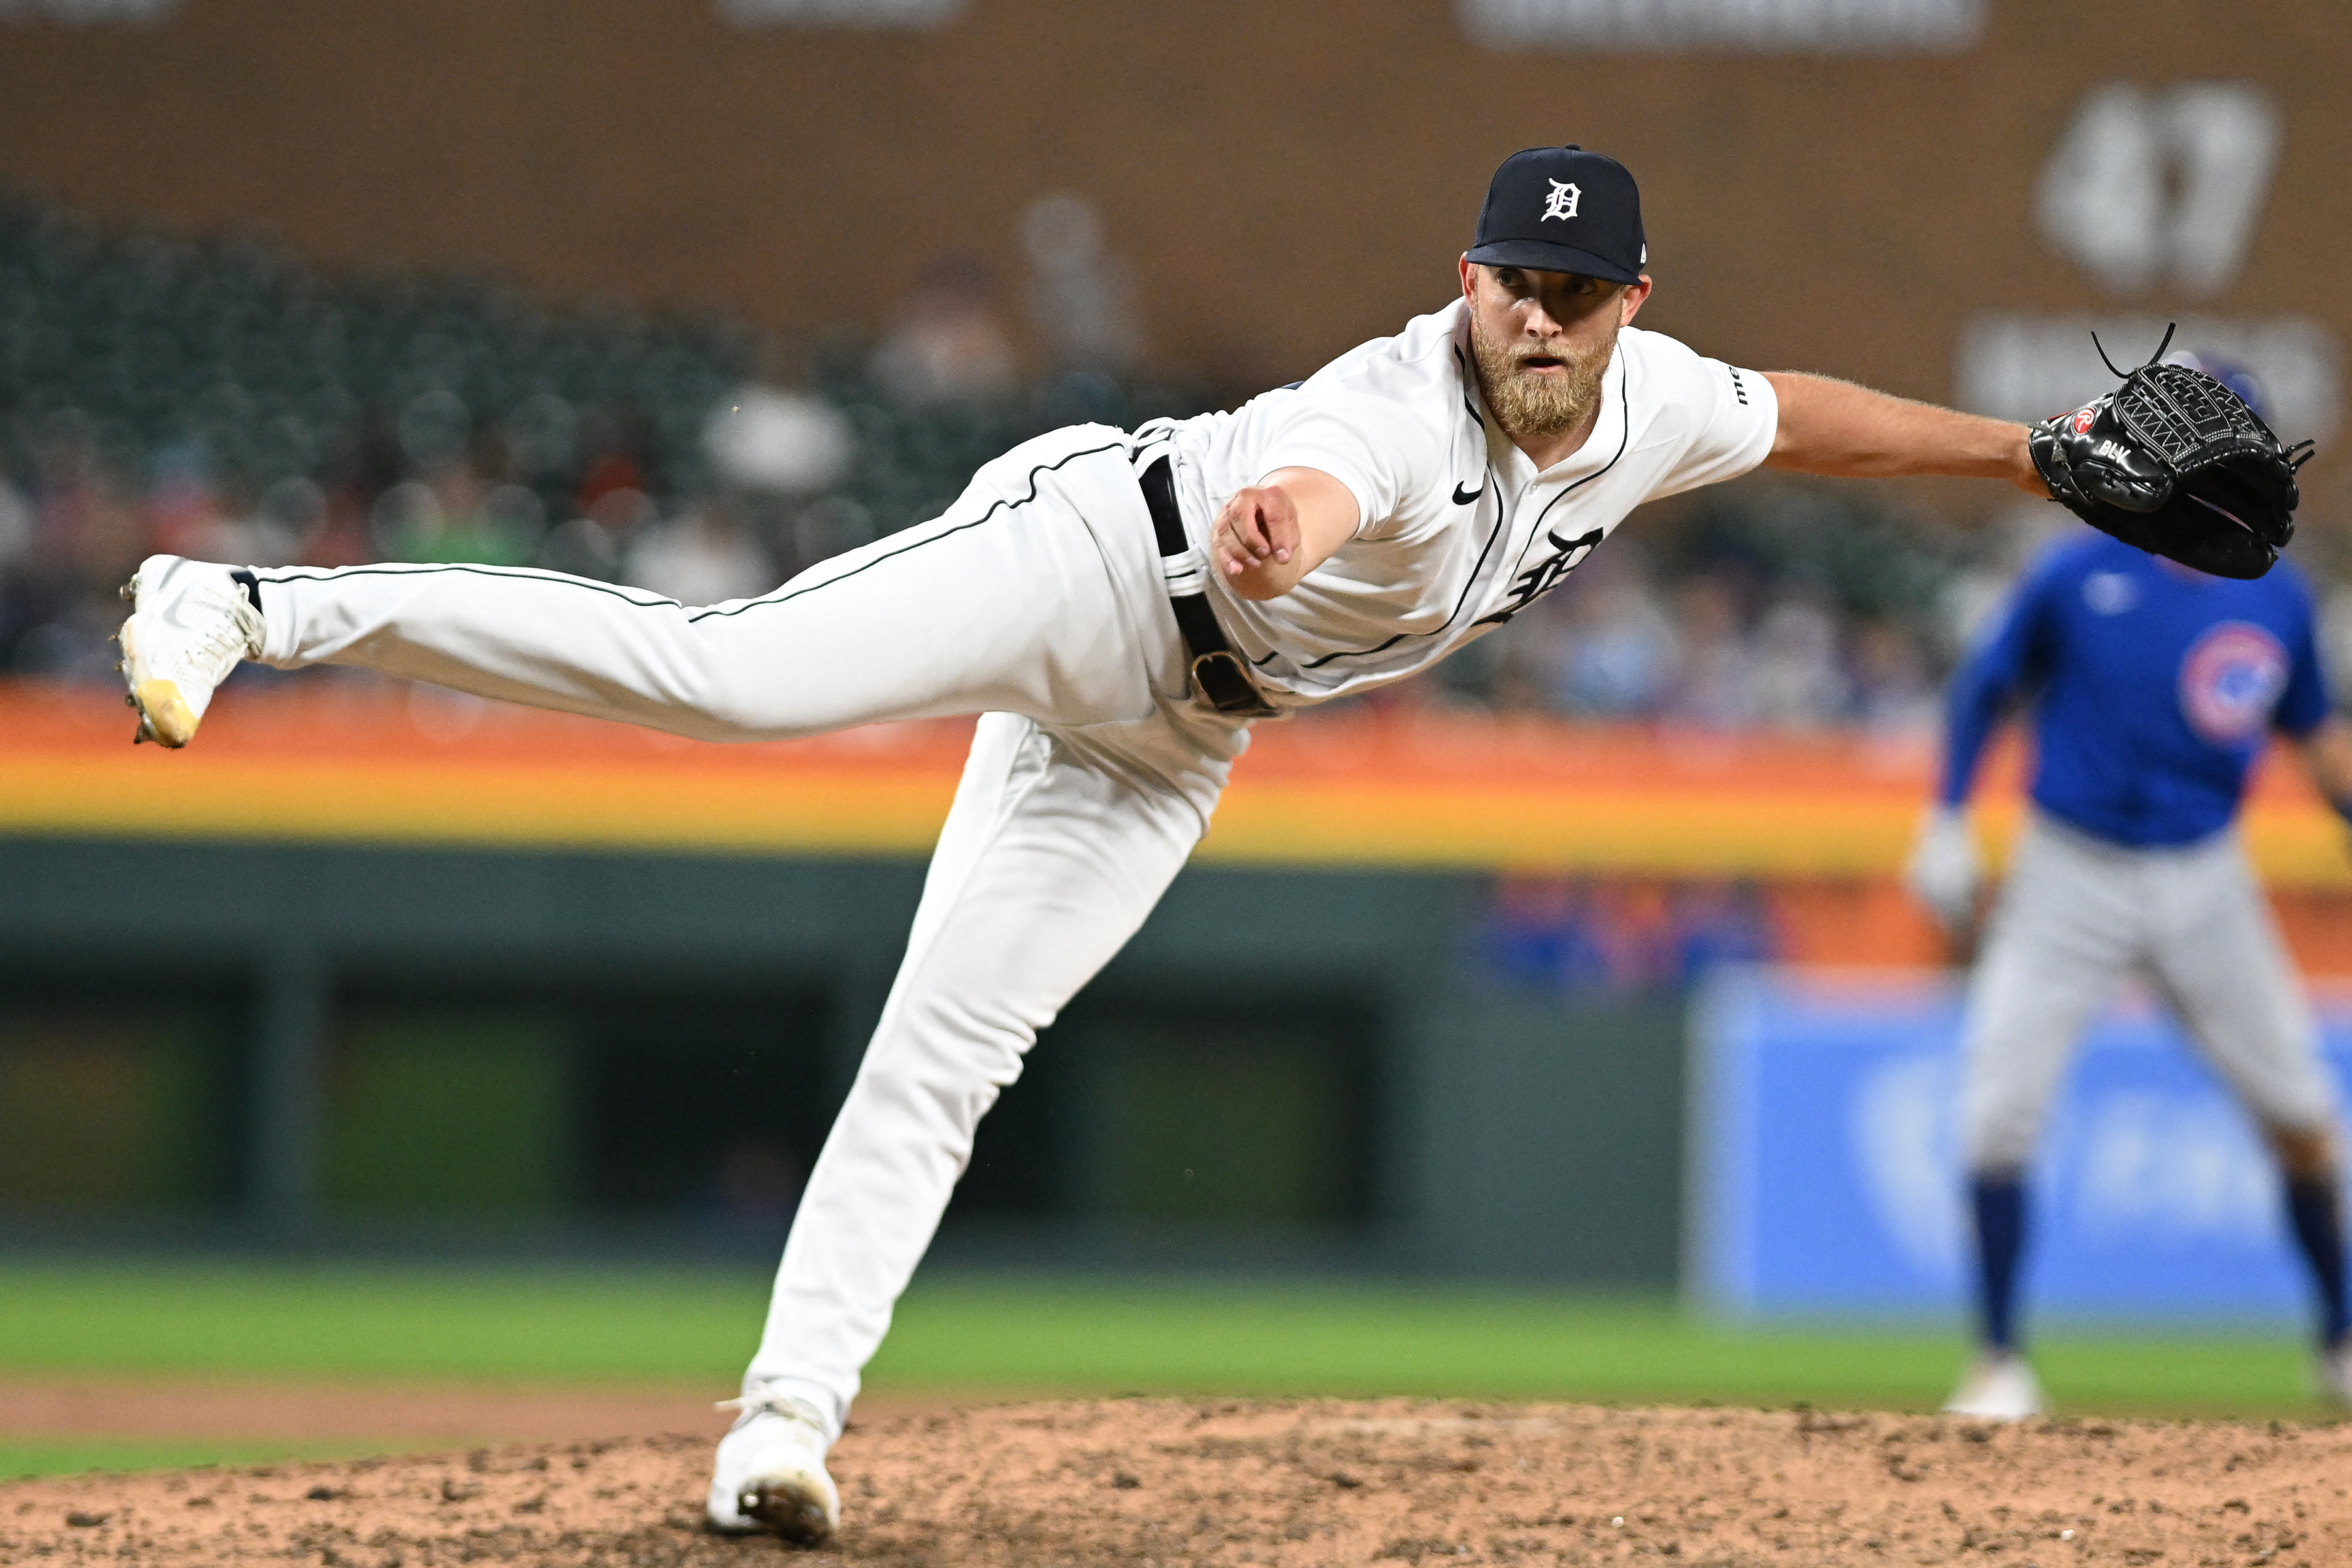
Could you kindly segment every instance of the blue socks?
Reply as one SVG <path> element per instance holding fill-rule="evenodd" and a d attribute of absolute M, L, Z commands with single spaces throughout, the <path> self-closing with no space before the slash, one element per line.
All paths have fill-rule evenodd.
<path fill-rule="evenodd" d="M 2024 1190 L 2019 1173 L 1977 1173 L 1970 1178 L 1970 1194 L 1978 1242 L 1979 1308 L 1983 1343 L 1989 1350 L 2013 1351 L 2016 1347 L 2016 1284 L 2024 1239 Z M 2347 1303 L 2345 1237 L 2338 1192 L 2333 1179 L 2288 1181 L 2284 1202 L 2292 1233 L 2311 1270 L 2318 1300 L 2320 1343 L 2333 1348 L 2352 1331 L 2352 1303 Z"/>
<path fill-rule="evenodd" d="M 2290 1179 L 2285 1187 L 2286 1207 L 2293 1234 L 2312 1271 L 2320 1307 L 2320 1341 L 2323 1348 L 2332 1348 L 2346 1336 L 2348 1325 L 2345 1268 L 2345 1245 L 2338 1194 L 2333 1179 Z"/>
<path fill-rule="evenodd" d="M 2008 1352 L 2016 1348 L 2015 1321 L 2016 1275 L 2024 1240 L 2024 1193 L 2021 1175 L 2015 1173 L 1975 1173 L 1969 1183 L 1978 1243 L 1980 1321 L 1984 1346 L 1991 1350 Z"/>

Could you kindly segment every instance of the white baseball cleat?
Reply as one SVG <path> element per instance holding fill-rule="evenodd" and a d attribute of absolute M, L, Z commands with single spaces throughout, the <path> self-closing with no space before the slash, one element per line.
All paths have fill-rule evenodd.
<path fill-rule="evenodd" d="M 169 748 L 184 747 L 192 738 L 216 687 L 240 660 L 259 656 L 263 632 L 262 617 L 228 567 L 161 554 L 148 557 L 121 593 L 135 607 L 118 636 L 129 701 L 142 719 L 133 741 L 153 740 Z"/>
<path fill-rule="evenodd" d="M 2007 1422 L 2020 1421 L 2045 1414 L 2047 1406 L 2034 1373 L 2023 1358 L 2013 1352 L 1987 1350 L 1974 1363 L 1943 1408 L 1945 1413 Z"/>
<path fill-rule="evenodd" d="M 2322 1398 L 2340 1409 L 2352 1409 L 2352 1339 L 2347 1339 L 2319 1352 L 2314 1364 L 2313 1379 L 2315 1389 Z"/>
<path fill-rule="evenodd" d="M 752 1385 L 740 1399 L 721 1402 L 719 1407 L 740 1410 L 736 1423 L 719 1442 L 705 1511 L 711 1528 L 729 1534 L 767 1530 L 801 1545 L 816 1545 L 833 1535 L 840 1521 L 838 1491 L 824 1465 L 828 1441 L 822 1418 L 813 1405 L 764 1385 Z"/>

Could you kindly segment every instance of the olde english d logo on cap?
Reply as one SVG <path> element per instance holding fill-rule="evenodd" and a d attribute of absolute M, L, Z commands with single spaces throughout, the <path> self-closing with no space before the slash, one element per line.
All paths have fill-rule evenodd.
<path fill-rule="evenodd" d="M 1571 145 L 1527 149 L 1504 161 L 1492 178 L 1465 259 L 1476 265 L 1578 274 L 1621 284 L 1638 283 L 1646 261 L 1638 190 L 1631 174 L 1614 159 Z"/>

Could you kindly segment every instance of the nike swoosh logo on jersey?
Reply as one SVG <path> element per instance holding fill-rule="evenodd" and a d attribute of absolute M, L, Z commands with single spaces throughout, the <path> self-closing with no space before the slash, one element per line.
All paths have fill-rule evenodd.
<path fill-rule="evenodd" d="M 1468 491 L 1457 482 L 1453 494 L 1453 502 L 1457 505 L 1471 505 L 1484 495 L 1484 485 L 1477 490 Z"/>

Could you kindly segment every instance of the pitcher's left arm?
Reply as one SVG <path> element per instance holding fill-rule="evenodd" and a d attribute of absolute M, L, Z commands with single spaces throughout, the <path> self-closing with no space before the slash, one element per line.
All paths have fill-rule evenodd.
<path fill-rule="evenodd" d="M 1765 373 L 1779 400 L 1779 426 L 1766 467 L 1831 477 L 1951 476 L 2004 479 L 2040 500 L 2051 495 L 2030 455 L 2025 426 L 1885 395 L 1848 382 L 1801 373 Z"/>

